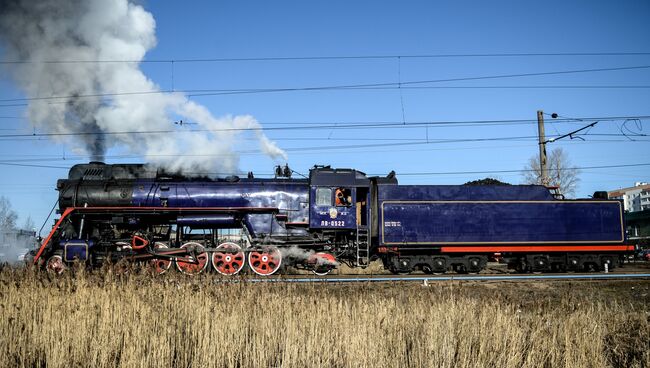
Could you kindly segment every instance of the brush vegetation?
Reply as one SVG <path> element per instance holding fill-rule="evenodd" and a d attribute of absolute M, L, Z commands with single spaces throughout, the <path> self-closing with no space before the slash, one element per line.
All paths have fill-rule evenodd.
<path fill-rule="evenodd" d="M 103 367 L 400 367 L 650 367 L 649 281 L 523 283 L 519 282 L 500 282 L 435 283 L 426 287 L 415 283 L 346 285 L 253 283 L 240 279 L 236 282 L 225 282 L 213 275 L 189 277 L 173 273 L 155 277 L 144 272 L 115 273 L 110 270 L 101 270 L 91 273 L 79 269 L 59 277 L 27 269 L 0 269 L 0 366 Z"/>

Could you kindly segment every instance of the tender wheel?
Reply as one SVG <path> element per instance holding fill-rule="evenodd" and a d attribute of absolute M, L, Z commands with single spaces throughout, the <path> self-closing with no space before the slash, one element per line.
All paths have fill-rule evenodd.
<path fill-rule="evenodd" d="M 67 268 L 67 267 L 64 262 L 61 255 L 53 255 L 47 260 L 46 265 L 46 270 L 51 273 L 58 275 L 62 274 Z"/>
<path fill-rule="evenodd" d="M 155 258 L 149 261 L 149 265 L 153 271 L 157 274 L 163 274 L 169 270 L 173 262 L 169 259 L 164 258 Z M 154 249 L 168 249 L 169 247 L 165 243 L 159 242 L 154 243 Z"/>
<path fill-rule="evenodd" d="M 447 259 L 444 257 L 435 257 L 429 262 L 418 265 L 424 274 L 431 275 L 435 274 L 437 275 L 445 273 L 447 270 Z"/>
<path fill-rule="evenodd" d="M 244 266 L 245 262 L 245 255 L 240 246 L 231 242 L 226 242 L 219 245 L 216 250 L 212 255 L 212 264 L 214 269 L 219 273 L 223 275 L 234 275 L 240 272 Z M 218 251 L 221 250 L 232 250 L 236 252 L 230 252 Z"/>
<path fill-rule="evenodd" d="M 176 267 L 181 272 L 188 275 L 194 275 L 199 274 L 206 269 L 209 261 L 208 253 L 203 249 L 205 249 L 201 244 L 194 242 L 187 242 L 180 247 L 188 250 L 189 254 L 178 258 L 176 261 Z"/>
<path fill-rule="evenodd" d="M 473 257 L 468 259 L 468 264 L 467 271 L 472 274 L 478 274 L 482 269 L 482 263 L 481 259 L 476 257 Z"/>
<path fill-rule="evenodd" d="M 252 271 L 261 276 L 268 276 L 273 274 L 279 270 L 282 260 L 282 255 L 280 251 L 277 247 L 268 247 L 262 249 L 251 251 L 248 257 L 248 263 Z"/>
<path fill-rule="evenodd" d="M 313 267 L 312 270 L 313 273 L 319 276 L 324 276 L 330 273 L 334 269 L 336 268 L 338 264 L 335 257 L 332 254 L 323 252 L 318 252 L 311 255 L 308 260 L 307 263 Z"/>

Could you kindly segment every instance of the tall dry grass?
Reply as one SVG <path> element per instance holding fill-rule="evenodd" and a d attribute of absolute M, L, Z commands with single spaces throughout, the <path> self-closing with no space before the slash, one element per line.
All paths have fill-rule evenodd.
<path fill-rule="evenodd" d="M 88 274 L 82 269 L 59 278 L 32 270 L 0 269 L 0 366 L 95 367 L 411 367 L 650 367 L 650 325 L 647 293 L 650 283 L 620 284 L 604 287 L 598 283 L 576 284 L 485 284 L 436 284 L 428 287 L 412 284 L 310 285 L 280 284 L 224 283 L 209 275 L 191 278 L 173 274 L 157 278 L 144 274 L 117 275 L 111 272 Z"/>

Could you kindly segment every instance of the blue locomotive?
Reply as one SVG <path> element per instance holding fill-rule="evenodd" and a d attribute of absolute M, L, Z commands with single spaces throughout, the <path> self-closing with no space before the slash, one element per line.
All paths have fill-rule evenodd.
<path fill-rule="evenodd" d="M 325 274 L 341 263 L 365 268 L 372 260 L 380 259 L 390 272 L 405 273 L 420 270 L 427 273 L 460 272 L 480 272 L 495 253 L 512 268 L 521 272 L 599 269 L 616 266 L 621 255 L 634 249 L 626 243 L 621 202 L 607 199 L 565 200 L 553 194 L 546 187 L 533 185 L 398 185 L 394 172 L 385 177 L 370 177 L 357 170 L 315 166 L 307 179 L 291 179 L 291 169 L 278 167 L 273 179 L 228 177 L 217 179 L 169 174 L 141 164 L 108 164 L 93 162 L 72 166 L 67 179 L 57 181 L 60 217 L 34 257 L 34 262 L 59 273 L 71 262 L 85 262 L 96 267 L 104 263 L 135 262 L 148 263 L 156 273 L 165 273 L 172 265 L 185 274 L 198 274 L 210 268 L 224 275 L 234 275 L 246 268 L 259 275 L 272 275 L 285 266 L 309 269 L 318 274 Z"/>

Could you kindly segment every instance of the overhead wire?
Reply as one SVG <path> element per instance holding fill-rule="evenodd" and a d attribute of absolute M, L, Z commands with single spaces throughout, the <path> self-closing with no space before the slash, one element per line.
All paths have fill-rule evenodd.
<path fill-rule="evenodd" d="M 501 120 L 481 120 L 416 122 L 404 124 L 401 122 L 354 123 L 344 124 L 326 124 L 320 125 L 308 124 L 297 126 L 261 127 L 247 128 L 225 128 L 203 129 L 166 129 L 154 130 L 105 132 L 107 131 L 91 132 L 42 133 L 0 134 L 0 138 L 43 137 L 87 136 L 143 135 L 144 134 L 169 134 L 186 133 L 209 132 L 229 132 L 286 131 L 332 129 L 365 129 L 369 128 L 380 129 L 395 129 L 414 128 L 428 126 L 463 126 L 467 124 L 486 125 L 514 124 L 530 123 L 536 121 L 531 119 L 505 119 Z M 629 119 L 649 119 L 650 115 L 638 115 L 636 116 L 600 117 L 587 117 L 582 119 L 587 120 L 597 120 L 603 122 L 608 122 Z"/>
<path fill-rule="evenodd" d="M 557 89 L 561 90 L 578 89 L 592 89 L 596 90 L 615 89 L 650 89 L 650 85 L 514 85 L 512 86 L 403 86 L 399 87 L 395 86 L 377 87 L 333 88 L 324 89 L 314 88 L 308 89 L 308 91 L 318 91 L 320 90 L 357 91 L 406 90 L 433 90 L 437 89 L 444 90 L 466 90 L 471 89 L 475 90 L 504 89 Z M 257 89 L 253 90 L 249 89 L 211 89 L 198 91 L 213 91 L 211 92 L 198 92 L 186 94 L 190 97 L 215 96 L 221 95 L 244 94 L 275 92 L 288 92 L 301 91 L 301 89 Z M 162 90 L 154 92 L 139 92 L 119 94 L 110 94 L 87 96 L 85 97 L 107 97 L 130 94 L 135 95 L 157 94 L 168 93 L 184 93 L 191 92 L 194 90 Z M 28 103 L 6 103 L 0 105 L 0 107 L 21 107 L 28 106 Z M 64 103 L 65 102 L 47 102 L 52 105 Z M 67 98 L 66 96 L 52 97 L 58 99 Z M 15 119 L 23 119 L 20 116 Z"/>
<path fill-rule="evenodd" d="M 188 97 L 230 95 L 285 92 L 308 91 L 339 90 L 347 90 L 370 89 L 377 87 L 405 88 L 412 85 L 436 83 L 456 82 L 478 80 L 501 79 L 540 76 L 570 74 L 627 70 L 646 69 L 650 68 L 650 64 L 641 66 L 636 66 L 605 68 L 587 69 L 561 71 L 541 72 L 513 74 L 507 74 L 487 76 L 465 77 L 412 81 L 373 83 L 329 86 L 287 88 L 256 89 L 221 92 L 210 91 L 202 92 L 192 91 L 187 93 Z"/>
<path fill-rule="evenodd" d="M 326 55 L 304 56 L 272 57 L 233 57 L 229 58 L 221 57 L 195 58 L 141 59 L 143 60 L 131 59 L 77 60 L 12 60 L 0 61 L 0 64 L 57 64 L 110 63 L 192 63 L 215 62 L 272 61 L 298 61 L 321 60 L 352 60 L 385 59 L 403 58 L 407 59 L 442 58 L 453 58 L 516 57 L 565 57 L 588 56 L 649 56 L 650 52 L 583 52 L 553 53 L 459 53 L 455 54 L 451 53 L 446 54 L 442 53 L 436 54 L 395 54 L 373 55 Z"/>
<path fill-rule="evenodd" d="M 382 148 L 391 147 L 424 146 L 439 144 L 460 143 L 477 143 L 490 142 L 513 141 L 534 141 L 538 138 L 535 136 L 515 136 L 511 137 L 471 138 L 451 139 L 425 140 L 391 143 L 375 143 L 351 145 L 321 146 L 299 147 L 288 147 L 283 150 L 289 152 L 334 151 L 350 149 Z M 87 156 L 82 156 L 55 157 L 43 158 L 18 158 L 14 159 L 0 160 L 0 162 L 6 163 L 56 161 L 73 161 L 86 160 Z M 215 154 L 194 154 L 182 155 L 185 157 L 223 157 L 262 154 L 262 150 L 242 150 L 231 153 Z M 145 156 L 150 158 L 157 157 L 175 157 L 178 155 L 168 154 L 144 154 L 140 155 L 130 154 L 125 155 L 114 155 L 106 156 L 106 158 L 115 159 L 140 158 Z M 638 140 L 644 142 L 650 142 L 650 139 Z M 612 136 L 612 134 L 603 134 L 606 136 Z M 625 140 L 619 140 L 620 143 Z"/>
<path fill-rule="evenodd" d="M 23 98 L 4 99 L 0 99 L 0 102 L 21 102 L 67 100 L 73 98 L 90 98 L 145 95 L 176 93 L 183 93 L 190 97 L 247 94 L 307 91 L 342 90 L 352 90 L 364 88 L 384 87 L 403 88 L 402 86 L 410 86 L 424 84 L 467 81 L 476 80 L 504 79 L 537 76 L 541 76 L 571 74 L 629 70 L 649 69 L 650 65 L 633 66 L 570 70 L 497 75 L 466 77 L 408 81 L 337 85 L 325 86 L 291 87 L 287 88 L 267 88 L 269 89 L 255 88 L 228 90 L 202 89 L 170 90 L 136 91 L 108 93 L 82 94 L 76 95 L 27 97 Z M 0 104 L 0 107 L 19 106 L 22 104 Z"/>
<path fill-rule="evenodd" d="M 410 172 L 404 173 L 396 172 L 396 175 L 407 176 L 416 176 L 439 175 L 449 175 L 472 174 L 490 174 L 507 173 L 530 172 L 536 172 L 540 170 L 528 169 L 521 169 L 517 170 L 500 170 L 478 171 L 467 171 L 445 172 Z M 580 170 L 603 169 L 637 167 L 650 166 L 650 163 L 636 163 L 632 164 L 604 165 L 595 166 L 573 167 L 560 168 L 554 169 L 559 171 Z"/>
<path fill-rule="evenodd" d="M 499 174 L 516 173 L 538 171 L 533 169 L 518 169 L 514 170 L 487 170 L 465 171 L 437 172 L 396 172 L 396 175 L 401 176 L 426 176 L 449 175 L 489 174 Z M 600 165 L 576 167 L 559 168 L 560 171 L 577 170 L 590 170 L 605 169 L 622 168 L 643 167 L 650 166 L 650 162 L 646 163 L 619 164 L 605 165 Z M 0 162 L 0 165 L 20 166 L 31 167 L 65 169 L 69 169 L 70 167 L 42 165 L 16 164 L 12 164 Z M 234 173 L 207 172 L 186 172 L 187 175 L 231 175 Z M 255 173 L 255 175 L 270 176 L 275 175 L 272 173 Z M 386 173 L 370 173 L 369 176 L 382 176 Z M 243 172 L 236 172 L 236 174 L 247 174 Z"/>
<path fill-rule="evenodd" d="M 321 146 L 299 147 L 288 147 L 283 150 L 287 152 L 320 151 L 348 149 L 354 149 L 378 147 L 387 147 L 410 146 L 427 145 L 453 143 L 470 142 L 510 141 L 527 140 L 534 140 L 537 136 L 514 136 L 512 137 L 473 138 L 457 139 L 442 139 L 425 141 L 389 143 L 384 143 L 376 144 L 376 143 L 352 145 Z M 184 157 L 220 157 L 245 154 L 260 154 L 261 150 L 244 150 L 226 154 L 194 154 L 184 155 Z M 36 159 L 32 158 L 26 159 L 1 160 L 0 162 L 41 161 L 63 161 L 72 160 L 71 156 L 64 158 L 58 158 L 50 160 Z M 178 155 L 170 154 L 152 154 L 145 156 L 152 157 L 174 157 Z M 125 158 L 138 157 L 138 155 L 128 155 L 121 157 L 113 157 L 116 158 Z"/>

